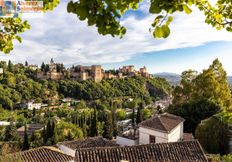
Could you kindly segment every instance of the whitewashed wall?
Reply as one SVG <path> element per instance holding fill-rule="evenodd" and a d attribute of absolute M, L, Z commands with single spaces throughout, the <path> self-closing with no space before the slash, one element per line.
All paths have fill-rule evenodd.
<path fill-rule="evenodd" d="M 71 157 L 75 157 L 75 151 L 77 150 L 74 150 L 66 146 L 62 145 L 58 145 L 58 148 L 63 152 L 68 155 L 73 156 Z"/>
<path fill-rule="evenodd" d="M 168 135 L 168 142 L 176 142 L 183 138 L 183 123 L 180 123 L 177 127 L 172 130 Z"/>
<path fill-rule="evenodd" d="M 141 127 L 139 127 L 139 144 L 149 144 L 150 142 L 150 135 L 155 136 L 156 138 L 156 143 L 174 142 L 176 142 L 183 138 L 183 123 L 180 123 L 177 127 L 172 130 L 169 134 L 164 132 L 158 131 L 153 130 Z"/>
<path fill-rule="evenodd" d="M 156 143 L 159 143 L 168 142 L 168 134 L 166 133 L 161 132 L 145 128 L 141 127 L 139 127 L 139 144 L 149 144 L 150 142 L 150 135 L 155 136 L 156 138 Z"/>
<path fill-rule="evenodd" d="M 116 143 L 120 145 L 121 146 L 131 146 L 138 145 L 138 140 L 132 140 L 124 137 L 118 136 L 117 135 L 116 142 Z"/>

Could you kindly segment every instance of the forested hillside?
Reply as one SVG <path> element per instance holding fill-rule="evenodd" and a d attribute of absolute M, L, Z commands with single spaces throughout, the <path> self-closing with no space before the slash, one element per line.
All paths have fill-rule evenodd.
<path fill-rule="evenodd" d="M 100 99 L 104 100 L 109 98 L 130 96 L 136 98 L 142 98 L 152 100 L 165 97 L 171 91 L 171 87 L 165 79 L 157 78 L 149 79 L 142 77 L 127 78 L 121 79 L 116 79 L 104 80 L 99 83 L 97 83 L 91 80 L 80 82 L 68 79 L 64 80 L 57 81 L 45 80 L 37 80 L 35 76 L 36 73 L 37 72 L 22 64 L 13 65 L 9 60 L 9 63 L 1 62 L 0 64 L 0 68 L 3 68 L 4 73 L 0 75 L 0 101 L 3 108 L 12 109 L 16 108 L 16 104 L 32 100 L 49 104 L 54 103 L 58 100 L 65 97 L 71 97 L 76 99 L 93 100 Z"/>

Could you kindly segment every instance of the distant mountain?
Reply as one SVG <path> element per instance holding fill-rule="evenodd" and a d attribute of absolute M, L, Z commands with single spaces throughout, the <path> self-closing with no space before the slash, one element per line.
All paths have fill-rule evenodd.
<path fill-rule="evenodd" d="M 181 80 L 181 76 L 179 74 L 173 73 L 164 72 L 160 73 L 152 74 L 156 77 L 165 78 L 171 85 L 175 85 L 179 84 L 180 80 Z"/>
<path fill-rule="evenodd" d="M 176 85 L 180 83 L 181 77 L 179 74 L 173 73 L 164 72 L 160 73 L 152 74 L 156 77 L 164 78 L 172 85 Z M 231 86 L 232 84 L 232 76 L 228 76 L 228 82 Z"/>
<path fill-rule="evenodd" d="M 228 82 L 231 86 L 232 84 L 232 76 L 228 76 Z"/>

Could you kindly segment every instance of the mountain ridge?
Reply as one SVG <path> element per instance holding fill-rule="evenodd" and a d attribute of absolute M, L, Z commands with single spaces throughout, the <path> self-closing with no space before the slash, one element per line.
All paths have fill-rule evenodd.
<path fill-rule="evenodd" d="M 168 72 L 162 72 L 158 73 L 154 73 L 153 76 L 163 78 L 167 80 L 171 85 L 175 85 L 179 84 L 181 79 L 181 75 L 176 73 Z M 227 79 L 228 77 L 228 82 L 231 86 L 232 84 L 232 76 L 228 76 Z"/>

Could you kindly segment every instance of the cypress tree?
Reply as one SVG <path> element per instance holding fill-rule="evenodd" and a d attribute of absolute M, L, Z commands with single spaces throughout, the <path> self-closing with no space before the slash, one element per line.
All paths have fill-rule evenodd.
<path fill-rule="evenodd" d="M 58 137 L 57 130 L 54 122 L 54 129 L 53 138 L 51 139 L 53 139 L 52 143 L 53 145 L 58 143 Z"/>
<path fill-rule="evenodd" d="M 48 138 L 47 137 L 47 133 L 45 125 L 42 132 L 43 138 L 43 143 L 45 144 L 46 143 Z"/>
<path fill-rule="evenodd" d="M 26 60 L 25 62 L 25 66 L 28 66 L 28 62 Z"/>
<path fill-rule="evenodd" d="M 132 125 L 134 128 L 135 122 L 135 108 L 133 108 L 132 111 L 131 117 Z"/>
<path fill-rule="evenodd" d="M 25 124 L 24 129 L 25 129 L 24 132 L 24 137 L 22 149 L 24 150 L 28 150 L 30 147 L 28 135 L 27 130 L 27 124 Z"/>
<path fill-rule="evenodd" d="M 112 139 L 113 132 L 112 129 L 112 121 L 109 115 L 106 115 L 105 120 L 104 126 L 103 129 L 103 137 L 108 139 Z"/>
<path fill-rule="evenodd" d="M 115 110 L 116 112 L 115 108 L 116 110 L 115 106 L 112 110 L 111 114 L 112 118 L 112 122 L 113 136 L 116 137 L 117 135 L 117 129 L 116 116 Z"/>
<path fill-rule="evenodd" d="M 11 61 L 10 59 L 8 62 L 8 70 L 9 72 L 13 72 L 14 66 L 12 62 Z"/>
<path fill-rule="evenodd" d="M 92 136 L 93 137 L 98 135 L 97 124 L 97 115 L 96 108 L 94 108 L 94 111 L 92 117 L 90 128 L 90 136 Z"/>
<path fill-rule="evenodd" d="M 36 109 L 34 107 L 33 109 L 33 117 L 35 117 L 36 113 Z"/>
<path fill-rule="evenodd" d="M 45 71 L 45 66 L 44 62 L 42 62 L 41 69 L 44 73 Z"/>
<path fill-rule="evenodd" d="M 140 103 L 140 104 L 137 110 L 136 120 L 136 124 L 139 124 L 142 120 L 142 115 L 141 111 L 143 107 L 143 103 Z"/>

